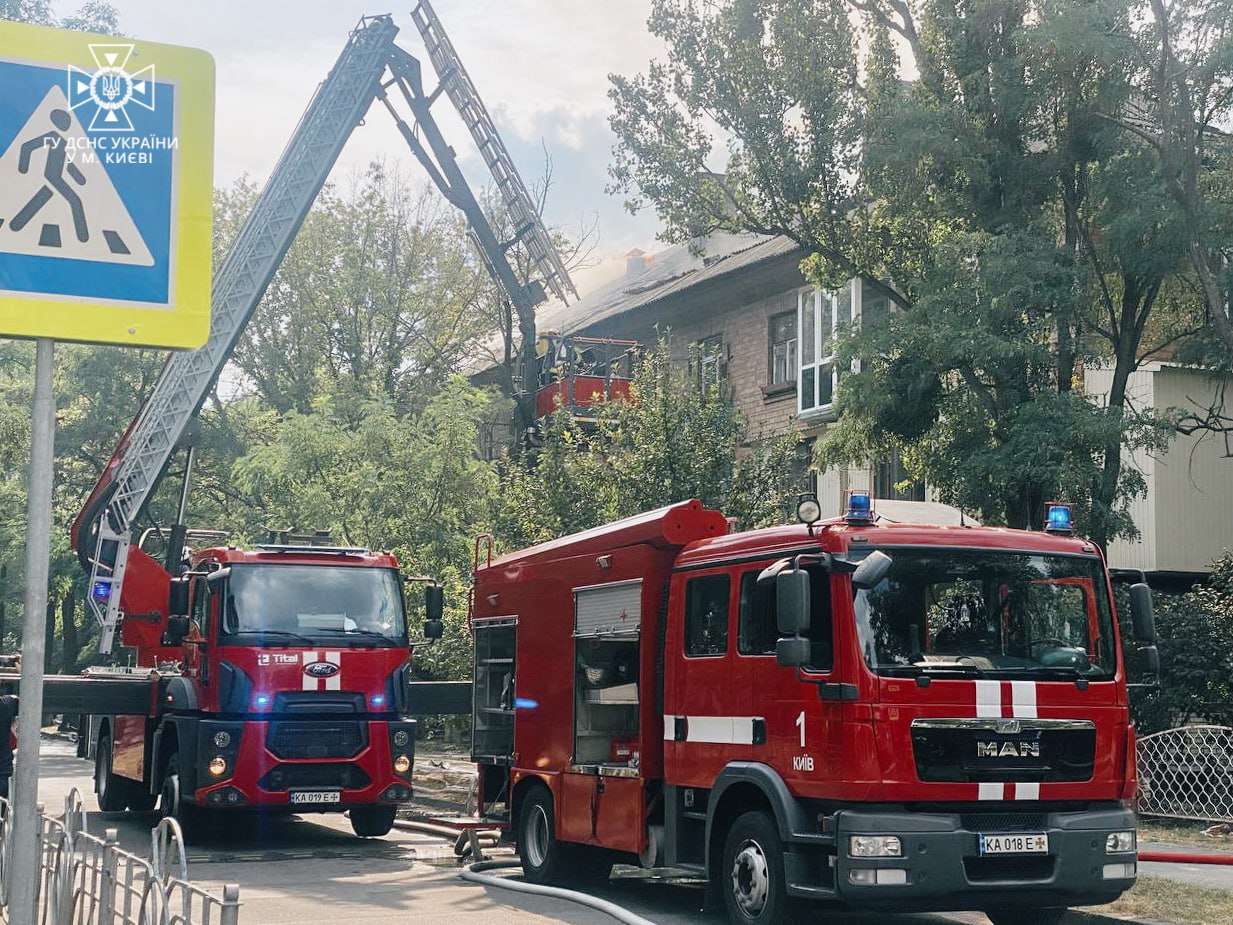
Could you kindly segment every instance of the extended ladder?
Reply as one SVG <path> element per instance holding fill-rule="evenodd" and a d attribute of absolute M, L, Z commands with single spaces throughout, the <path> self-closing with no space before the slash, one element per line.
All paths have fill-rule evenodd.
<path fill-rule="evenodd" d="M 548 288 L 563 301 L 567 301 L 567 291 L 577 298 L 577 292 L 559 256 L 509 153 L 434 10 L 427 0 L 420 0 L 411 15 L 422 37 L 431 62 L 446 93 L 464 121 L 497 184 L 498 189 L 514 226 L 514 239 L 524 246 Z"/>
<path fill-rule="evenodd" d="M 318 89 L 213 282 L 211 330 L 207 343 L 199 350 L 172 354 L 132 430 L 112 482 L 112 493 L 94 538 L 89 601 L 101 625 L 100 652 L 110 651 L 119 615 L 120 595 L 134 520 L 161 476 L 192 416 L 199 410 L 276 271 L 351 132 L 359 124 L 376 95 L 398 29 L 389 16 L 363 19 L 330 74 Z"/>

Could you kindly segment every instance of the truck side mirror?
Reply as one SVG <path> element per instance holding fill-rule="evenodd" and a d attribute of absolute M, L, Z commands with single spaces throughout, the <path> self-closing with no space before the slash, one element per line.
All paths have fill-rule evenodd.
<path fill-rule="evenodd" d="M 864 590 L 871 589 L 881 582 L 889 572 L 893 564 L 893 559 L 885 553 L 879 550 L 874 550 L 860 562 L 852 574 L 851 580 L 854 587 Z"/>
<path fill-rule="evenodd" d="M 793 636 L 779 639 L 776 645 L 776 662 L 782 666 L 799 668 L 807 664 L 811 653 L 810 641 L 806 638 L 801 636 Z"/>
<path fill-rule="evenodd" d="M 776 598 L 776 615 L 778 631 L 781 636 L 795 636 L 808 631 L 810 624 L 810 581 L 808 573 L 802 569 L 781 571 L 775 578 Z"/>
<path fill-rule="evenodd" d="M 1160 671 L 1159 649 L 1154 645 L 1141 647 L 1137 652 L 1138 666 L 1141 675 L 1148 676 L 1154 681 L 1158 680 Z"/>
<path fill-rule="evenodd" d="M 434 584 L 428 584 L 425 589 L 425 607 L 424 638 L 434 640 L 442 638 L 444 631 L 444 590 L 442 586 Z"/>
<path fill-rule="evenodd" d="M 1142 644 L 1152 646 L 1156 643 L 1156 632 L 1154 620 L 1154 609 L 1150 587 L 1144 583 L 1136 583 L 1129 588 L 1133 628 L 1136 641 Z"/>
<path fill-rule="evenodd" d="M 169 585 L 168 600 L 168 616 L 187 616 L 190 611 L 190 598 L 189 594 L 190 582 L 189 578 L 172 578 Z"/>
<path fill-rule="evenodd" d="M 178 615 L 169 617 L 163 641 L 165 645 L 172 646 L 182 645 L 189 630 L 190 623 L 188 615 Z"/>

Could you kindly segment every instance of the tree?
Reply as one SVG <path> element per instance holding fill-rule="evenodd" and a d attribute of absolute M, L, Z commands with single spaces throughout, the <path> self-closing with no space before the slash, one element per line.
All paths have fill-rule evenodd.
<path fill-rule="evenodd" d="M 0 18 L 40 25 L 115 35 L 119 34 L 118 13 L 114 6 L 100 0 L 88 0 L 73 14 L 62 18 L 56 17 L 52 0 L 0 0 Z"/>
<path fill-rule="evenodd" d="M 672 361 L 668 340 L 662 340 L 640 358 L 629 401 L 615 400 L 601 405 L 592 426 L 561 410 L 550 416 L 543 426 L 543 443 L 535 453 L 533 465 L 511 460 L 502 479 L 501 505 L 496 516 L 498 537 L 509 547 L 518 548 L 694 497 L 738 520 L 744 529 L 781 522 L 794 487 L 795 433 L 772 441 L 751 440 L 744 422 L 719 385 L 702 383 Z"/>
<path fill-rule="evenodd" d="M 1212 563 L 1210 578 L 1182 595 L 1157 595 L 1157 620 L 1161 666 L 1160 685 L 1132 699 L 1135 720 L 1141 735 L 1197 721 L 1228 725 L 1233 723 L 1233 654 L 1228 641 L 1233 637 L 1233 556 L 1227 552 Z M 1129 629 L 1123 626 L 1122 639 L 1130 638 Z"/>
<path fill-rule="evenodd" d="M 1177 212 L 1158 195 L 1126 196 L 1126 184 L 1158 193 L 1140 149 L 1096 115 L 1121 105 L 1133 92 L 1127 52 L 1135 43 L 1128 3 L 1051 0 L 1042 9 L 1012 0 L 938 1 L 913 8 L 896 0 L 788 2 L 656 0 L 649 25 L 668 45 L 668 59 L 636 78 L 613 77 L 614 187 L 653 203 L 676 241 L 721 229 L 786 235 L 814 255 L 804 265 L 809 275 L 828 288 L 860 275 L 896 308 L 893 319 L 850 334 L 839 361 L 860 360 L 860 371 L 841 380 L 837 402 L 842 417 L 822 444 L 824 462 L 867 460 L 871 450 L 898 449 L 912 474 L 992 522 L 1037 526 L 1044 500 L 1063 491 L 1082 500 L 1081 525 L 1100 543 L 1132 529 L 1124 503 L 1141 485 L 1121 464 L 1122 448 L 1158 442 L 1157 420 L 1129 408 L 1124 384 L 1143 357 L 1186 326 L 1149 323 L 1163 287 L 1185 260 Z M 1074 389 L 1084 369 L 1097 361 L 1113 366 L 1114 386 L 1103 408 Z M 905 46 L 917 78 L 904 82 L 893 35 Z M 864 52 L 852 24 L 856 13 L 864 15 Z M 717 163 L 721 138 L 728 147 L 727 164 Z M 1183 319 L 1189 309 L 1179 295 L 1176 314 Z"/>

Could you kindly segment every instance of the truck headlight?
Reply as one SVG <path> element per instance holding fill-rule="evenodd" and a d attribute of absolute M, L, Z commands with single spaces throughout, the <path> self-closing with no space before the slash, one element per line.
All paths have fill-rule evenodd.
<path fill-rule="evenodd" d="M 209 761 L 208 768 L 210 774 L 216 777 L 221 777 L 227 772 L 227 763 L 224 757 L 220 756 L 215 756 Z"/>
<path fill-rule="evenodd" d="M 398 747 L 405 747 L 409 741 L 409 734 L 404 730 L 398 730 L 394 733 L 393 740 L 394 745 Z"/>
<path fill-rule="evenodd" d="M 403 774 L 408 772 L 411 766 L 411 762 L 407 755 L 399 755 L 394 759 L 393 764 L 394 770 L 398 773 Z"/>
<path fill-rule="evenodd" d="M 1122 853 L 1135 851 L 1137 846 L 1136 831 L 1120 831 L 1111 833 L 1107 836 L 1106 843 L 1106 853 Z"/>
<path fill-rule="evenodd" d="M 213 742 L 218 749 L 226 749 L 231 743 L 231 734 L 225 730 L 216 732 L 213 737 Z"/>
<path fill-rule="evenodd" d="M 856 858 L 901 857 L 903 852 L 900 839 L 896 836 L 852 835 L 850 839 L 849 848 L 849 856 Z"/>

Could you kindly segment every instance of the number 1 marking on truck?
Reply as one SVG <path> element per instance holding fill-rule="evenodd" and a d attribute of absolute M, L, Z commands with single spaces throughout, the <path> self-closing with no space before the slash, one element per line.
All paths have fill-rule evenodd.
<path fill-rule="evenodd" d="M 795 723 L 800 729 L 800 744 L 801 748 L 804 748 L 806 744 L 805 721 L 805 711 L 802 709 Z"/>

